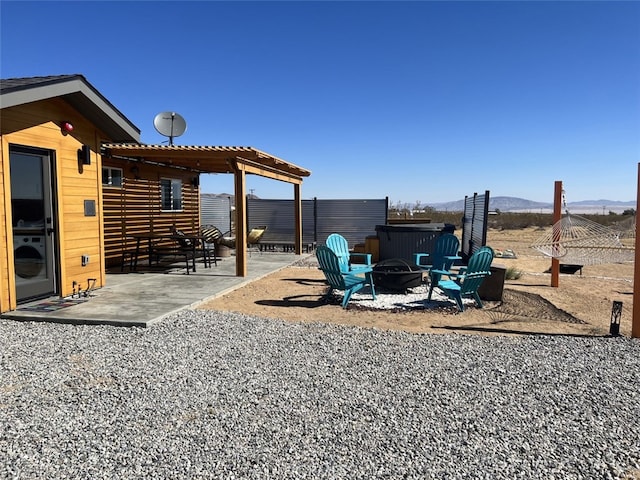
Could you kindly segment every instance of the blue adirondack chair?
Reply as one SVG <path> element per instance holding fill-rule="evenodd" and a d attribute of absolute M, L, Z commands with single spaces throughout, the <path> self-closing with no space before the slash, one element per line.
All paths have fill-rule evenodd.
<path fill-rule="evenodd" d="M 330 288 L 327 294 L 328 296 L 334 290 L 340 290 L 344 291 L 342 306 L 345 309 L 353 293 L 358 291 L 368 284 L 370 287 L 373 299 L 376 300 L 375 288 L 372 276 L 372 266 L 366 271 L 356 274 L 342 271 L 342 267 L 338 256 L 327 246 L 321 245 L 316 249 L 316 255 L 320 268 L 323 272 Z"/>
<path fill-rule="evenodd" d="M 443 270 L 449 271 L 456 260 L 462 260 L 458 254 L 460 246 L 460 241 L 454 234 L 446 233 L 437 238 L 434 250 L 431 254 L 425 253 L 414 253 L 414 263 L 422 269 L 428 272 L 431 285 L 437 284 L 441 277 L 438 271 Z M 422 264 L 423 260 L 430 260 L 429 264 Z"/>
<path fill-rule="evenodd" d="M 456 273 L 446 270 L 433 270 L 439 277 L 437 284 L 431 283 L 427 300 L 430 300 L 434 286 L 436 286 L 446 294 L 447 296 L 455 301 L 460 311 L 464 311 L 464 307 L 462 299 L 470 297 L 474 299 L 478 307 L 482 308 L 483 304 L 478 293 L 478 289 L 486 277 L 490 275 L 490 267 L 494 257 L 494 252 L 490 247 L 484 246 L 471 255 L 468 264 Z M 448 275 L 449 279 L 443 279 L 441 278 Z"/>
<path fill-rule="evenodd" d="M 434 250 L 431 254 L 425 253 L 414 253 L 414 263 L 423 269 L 428 270 L 434 269 L 449 270 L 455 261 L 462 258 L 458 256 L 460 245 L 460 241 L 454 234 L 446 233 L 437 238 Z M 427 264 L 421 263 L 426 259 L 431 261 Z"/>
<path fill-rule="evenodd" d="M 339 260 L 341 269 L 342 272 L 359 273 L 364 273 L 372 267 L 372 255 L 367 253 L 353 253 L 349 252 L 348 242 L 341 234 L 333 233 L 328 236 L 324 244 L 335 253 Z M 352 260 L 362 260 L 352 265 Z"/>

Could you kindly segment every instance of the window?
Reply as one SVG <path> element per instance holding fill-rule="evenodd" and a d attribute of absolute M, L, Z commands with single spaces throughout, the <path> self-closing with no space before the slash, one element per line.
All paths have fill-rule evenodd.
<path fill-rule="evenodd" d="M 122 169 L 118 168 L 106 167 L 102 167 L 102 182 L 103 186 L 118 187 L 122 187 Z"/>
<path fill-rule="evenodd" d="M 177 211 L 182 210 L 182 182 L 178 179 L 160 179 L 161 191 L 161 207 L 163 211 Z"/>

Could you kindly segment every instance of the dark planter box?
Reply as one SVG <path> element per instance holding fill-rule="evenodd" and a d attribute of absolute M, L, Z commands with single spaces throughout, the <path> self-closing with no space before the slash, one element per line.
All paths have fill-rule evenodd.
<path fill-rule="evenodd" d="M 491 276 L 486 277 L 478 289 L 478 293 L 482 300 L 493 301 L 502 301 L 503 297 L 504 283 L 505 281 L 507 266 L 499 264 L 495 264 L 490 266 Z"/>

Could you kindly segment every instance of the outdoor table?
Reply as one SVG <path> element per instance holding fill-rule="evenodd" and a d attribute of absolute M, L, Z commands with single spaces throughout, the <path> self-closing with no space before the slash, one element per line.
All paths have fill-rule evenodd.
<path fill-rule="evenodd" d="M 164 240 L 171 240 L 175 242 L 182 240 L 189 240 L 192 250 L 192 267 L 194 273 L 196 270 L 196 263 L 195 259 L 198 245 L 202 245 L 203 257 L 205 260 L 205 267 L 207 266 L 206 261 L 205 242 L 201 234 L 188 234 L 180 235 L 172 234 L 147 233 L 145 234 L 140 234 L 128 235 L 132 238 L 136 240 L 136 244 L 133 261 L 132 260 L 133 270 L 137 270 L 138 260 L 141 249 L 141 242 L 146 239 L 147 243 L 147 247 L 149 266 L 152 266 L 152 259 L 153 245 Z"/>

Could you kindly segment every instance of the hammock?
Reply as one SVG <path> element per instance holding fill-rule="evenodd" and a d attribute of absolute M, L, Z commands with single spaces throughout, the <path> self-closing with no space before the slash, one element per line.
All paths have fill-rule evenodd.
<path fill-rule="evenodd" d="M 582 217 L 575 215 L 571 215 L 567 212 L 565 216 L 553 226 L 551 232 L 545 235 L 532 244 L 531 247 L 550 257 L 559 259 L 563 264 L 586 265 L 591 265 L 607 263 L 621 263 L 635 260 L 635 248 L 623 244 L 620 239 L 621 233 Z"/>

